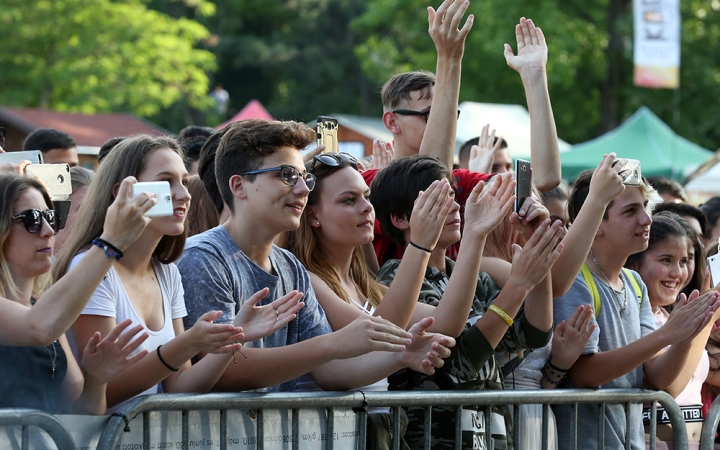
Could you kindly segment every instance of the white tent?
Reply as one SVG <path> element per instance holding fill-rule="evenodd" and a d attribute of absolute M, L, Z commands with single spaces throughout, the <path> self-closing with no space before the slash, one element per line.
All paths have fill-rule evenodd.
<path fill-rule="evenodd" d="M 713 196 L 720 195 L 720 156 L 714 156 L 699 168 L 695 173 L 690 175 L 689 180 L 684 187 L 692 203 L 699 203 Z"/>
<path fill-rule="evenodd" d="M 496 135 L 508 139 L 510 155 L 514 158 L 530 159 L 530 116 L 525 107 L 518 105 L 499 104 L 470 102 L 462 102 L 459 106 L 461 113 L 458 120 L 457 137 L 458 147 L 468 140 L 479 136 L 484 125 L 490 123 L 490 129 L 496 129 Z M 559 150 L 564 151 L 569 150 L 571 145 L 559 139 Z"/>

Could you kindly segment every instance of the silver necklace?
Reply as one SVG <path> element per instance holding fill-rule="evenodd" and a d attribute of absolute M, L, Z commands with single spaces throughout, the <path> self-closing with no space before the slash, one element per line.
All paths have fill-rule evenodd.
<path fill-rule="evenodd" d="M 627 292 L 625 288 L 625 283 L 621 274 L 620 279 L 622 286 L 622 290 L 624 298 L 624 301 L 621 301 L 620 297 L 612 286 L 608 278 L 601 267 L 599 263 L 592 250 L 590 250 L 590 255 L 593 261 L 611 290 L 612 294 L 616 301 L 620 310 L 621 315 L 623 317 L 628 305 L 628 299 Z"/>
<path fill-rule="evenodd" d="M 49 347 L 45 347 L 46 351 L 47 351 L 51 361 L 52 371 L 51 378 L 55 379 L 54 378 L 55 373 L 56 369 L 57 351 L 55 345 L 56 341 L 55 341 L 51 344 L 53 350 L 52 354 L 48 348 Z"/>

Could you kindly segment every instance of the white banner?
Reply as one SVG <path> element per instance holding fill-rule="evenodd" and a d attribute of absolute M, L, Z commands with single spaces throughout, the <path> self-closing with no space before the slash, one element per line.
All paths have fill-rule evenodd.
<path fill-rule="evenodd" d="M 323 450 L 328 440 L 333 439 L 335 450 L 356 450 L 358 435 L 356 414 L 350 409 L 336 409 L 334 413 L 334 432 L 332 437 L 325 433 L 325 409 L 301 409 L 299 413 L 299 448 L 305 450 Z M 150 420 L 150 450 L 182 449 L 182 421 L 180 412 L 152 412 Z M 195 411 L 189 413 L 189 449 L 220 449 L 220 411 Z M 257 449 L 256 426 L 256 410 L 236 410 L 227 412 L 227 449 L 252 450 Z M 96 450 L 100 435 L 107 421 L 107 417 L 66 415 L 56 415 L 76 442 L 79 450 Z M 263 412 L 265 450 L 290 450 L 292 446 L 292 411 L 268 409 Z M 113 450 L 142 450 L 142 415 L 130 422 L 130 432 L 122 433 L 120 441 Z M 48 435 L 37 428 L 31 426 L 29 450 L 58 450 Z M 20 450 L 21 430 L 17 428 L 0 428 L 0 449 Z"/>
<path fill-rule="evenodd" d="M 680 49 L 681 18 L 679 0 L 633 0 L 634 24 L 634 82 L 637 87 L 670 88 L 675 89 L 679 87 Z"/>

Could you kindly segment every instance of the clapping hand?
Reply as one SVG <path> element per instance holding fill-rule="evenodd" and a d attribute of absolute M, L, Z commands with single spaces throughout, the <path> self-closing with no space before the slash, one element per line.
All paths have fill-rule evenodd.
<path fill-rule="evenodd" d="M 400 355 L 401 362 L 404 366 L 416 371 L 430 375 L 434 374 L 435 369 L 442 367 L 444 363 L 443 359 L 449 357 L 451 353 L 450 349 L 456 344 L 455 340 L 451 337 L 435 333 L 426 333 L 426 330 L 434 323 L 434 318 L 428 317 L 416 323 L 408 330 L 412 336 L 412 343 L 405 346 L 405 350 Z"/>
<path fill-rule="evenodd" d="M 516 183 L 512 178 L 512 173 L 495 175 L 487 191 L 483 193 L 484 183 L 478 183 L 470 194 L 465 206 L 465 228 L 464 233 L 472 233 L 479 237 L 485 237 L 501 223 L 513 206 L 515 197 L 514 190 Z"/>
<path fill-rule="evenodd" d="M 243 330 L 244 337 L 243 342 L 247 342 L 261 339 L 279 330 L 296 317 L 297 312 L 304 308 L 304 302 L 300 301 L 304 294 L 294 290 L 269 304 L 257 307 L 258 302 L 265 298 L 269 292 L 268 287 L 257 292 L 244 302 L 234 319 L 233 324 Z"/>
<path fill-rule="evenodd" d="M 142 325 L 137 325 L 123 333 L 132 323 L 132 319 L 126 319 L 113 328 L 104 339 L 99 332 L 95 332 L 86 345 L 82 355 L 81 367 L 86 378 L 97 384 L 106 384 L 127 368 L 143 358 L 147 355 L 148 350 L 142 350 L 134 355 L 130 356 L 149 336 Z"/>

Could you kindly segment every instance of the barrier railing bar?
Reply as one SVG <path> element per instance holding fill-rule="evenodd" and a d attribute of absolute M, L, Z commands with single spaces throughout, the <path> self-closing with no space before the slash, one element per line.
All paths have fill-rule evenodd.
<path fill-rule="evenodd" d="M 462 434 L 462 408 L 457 408 L 455 414 L 455 443 L 454 450 L 461 450 Z"/>
<path fill-rule="evenodd" d="M 366 443 L 367 419 L 368 421 L 367 414 L 364 410 L 356 414 L 358 418 L 358 430 L 359 434 L 358 439 L 358 449 L 366 449 Z"/>
<path fill-rule="evenodd" d="M 485 436 L 484 436 L 486 444 L 486 448 L 490 449 L 494 447 L 491 445 L 492 427 L 492 421 L 493 421 L 491 413 L 492 408 L 491 405 L 486 405 L 484 409 L 485 427 Z"/>
<path fill-rule="evenodd" d="M 545 403 L 542 407 L 542 420 L 541 424 L 542 430 L 542 450 L 548 450 L 548 443 L 549 435 L 548 431 L 549 421 L 550 405 Z"/>
<path fill-rule="evenodd" d="M 516 448 L 519 441 L 519 433 L 520 413 L 520 404 L 512 404 L 513 412 L 513 433 L 512 437 L 513 441 L 513 447 Z"/>
<path fill-rule="evenodd" d="M 598 427 L 598 450 L 601 450 L 605 448 L 605 418 L 606 408 L 605 402 L 601 402 L 598 406 L 598 421 L 599 419 Z"/>
<path fill-rule="evenodd" d="M 189 423 L 188 410 L 183 410 L 182 413 L 181 419 L 183 446 L 183 450 L 189 450 Z"/>
<path fill-rule="evenodd" d="M 292 412 L 292 450 L 299 450 L 299 443 L 300 439 L 299 430 L 299 409 L 293 409 Z"/>
<path fill-rule="evenodd" d="M 150 450 L 150 412 L 146 410 L 143 414 L 143 450 Z"/>
<path fill-rule="evenodd" d="M 631 432 L 630 434 L 632 420 L 630 404 L 626 402 L 624 405 L 625 413 L 626 424 L 625 437 L 625 450 L 631 450 Z"/>
<path fill-rule="evenodd" d="M 227 450 L 227 425 L 228 417 L 227 410 L 220 410 L 220 450 Z"/>
<path fill-rule="evenodd" d="M 720 423 L 720 397 L 717 397 L 713 402 L 704 421 L 701 433 L 700 446 L 700 450 L 712 450 L 714 446 L 715 436 L 718 426 Z"/>
<path fill-rule="evenodd" d="M 576 450 L 578 445 L 577 438 L 578 411 L 578 403 L 573 403 L 571 407 L 570 423 L 571 437 L 570 441 L 572 445 L 572 450 Z"/>
<path fill-rule="evenodd" d="M 334 412 L 335 414 L 334 408 L 327 408 L 326 411 L 326 429 L 327 443 L 325 447 L 326 450 L 334 450 Z"/>
<path fill-rule="evenodd" d="M 21 431 L 21 449 L 24 450 L 29 450 L 29 426 L 27 425 L 23 425 Z"/>
<path fill-rule="evenodd" d="M 424 450 L 430 450 L 431 444 L 431 438 L 432 416 L 432 406 L 430 405 L 425 408 L 424 423 Z"/>
<path fill-rule="evenodd" d="M 657 422 L 656 424 L 657 414 L 657 404 L 653 401 L 651 405 L 650 429 L 650 449 L 656 449 Z"/>
<path fill-rule="evenodd" d="M 637 403 L 659 401 L 667 410 L 673 426 L 677 449 L 687 445 L 687 433 L 680 408 L 667 393 L 654 391 L 617 389 L 532 391 L 532 398 L 528 398 L 528 391 L 495 391 L 449 392 L 445 391 L 416 393 L 399 391 L 362 393 L 354 392 L 300 393 L 259 394 L 255 393 L 225 394 L 165 394 L 139 397 L 127 403 L 120 411 L 130 420 L 147 411 L 209 410 L 258 408 L 257 448 L 261 449 L 264 442 L 264 431 L 262 425 L 262 409 L 280 408 L 285 409 L 310 408 L 360 408 L 366 397 L 372 400 L 373 405 L 390 407 L 403 406 L 426 407 L 426 448 L 430 447 L 431 405 L 461 406 L 466 405 L 484 406 L 518 404 L 550 404 L 607 403 L 620 404 L 627 402 Z M 111 416 L 97 444 L 102 448 L 114 448 L 122 432 L 124 423 L 121 417 Z M 602 423 L 601 444 L 604 444 L 604 417 Z M 143 420 L 144 434 L 149 425 Z M 485 428 L 491 432 L 491 425 Z M 601 412 L 605 409 L 601 404 Z"/>
<path fill-rule="evenodd" d="M 392 415 L 393 419 L 392 430 L 393 434 L 392 439 L 392 450 L 400 450 L 400 408 L 395 406 L 392 410 Z"/>
<path fill-rule="evenodd" d="M 264 450 L 264 422 L 263 409 L 257 409 L 256 433 L 257 440 L 256 447 L 259 450 Z"/>

